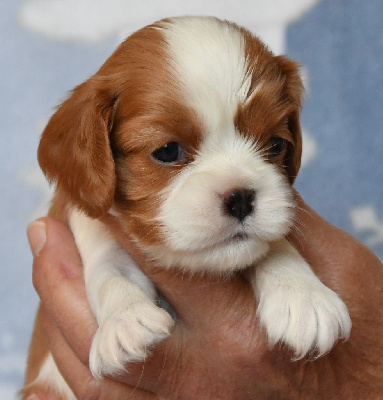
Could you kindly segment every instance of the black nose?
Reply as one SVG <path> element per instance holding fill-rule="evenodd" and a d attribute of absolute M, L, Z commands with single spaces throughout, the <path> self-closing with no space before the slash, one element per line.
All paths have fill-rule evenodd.
<path fill-rule="evenodd" d="M 224 204 L 225 208 L 229 215 L 233 216 L 241 222 L 250 214 L 252 213 L 254 207 L 253 204 L 255 197 L 255 191 L 250 189 L 236 189 L 229 193 L 224 199 Z"/>

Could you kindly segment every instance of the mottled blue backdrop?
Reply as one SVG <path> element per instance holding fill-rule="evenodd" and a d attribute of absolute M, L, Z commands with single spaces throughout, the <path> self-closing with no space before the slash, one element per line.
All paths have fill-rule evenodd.
<path fill-rule="evenodd" d="M 383 258 L 383 33 L 383 0 L 335 0 L 262 0 L 250 2 L 243 0 L 244 7 L 236 6 L 250 28 L 254 17 L 254 29 L 267 36 L 257 17 L 258 9 L 275 3 L 277 19 L 285 14 L 284 8 L 279 11 L 278 3 L 310 9 L 287 26 L 278 25 L 269 15 L 267 22 L 271 41 L 275 39 L 274 48 L 284 52 L 301 63 L 307 91 L 302 119 L 303 123 L 305 152 L 304 163 L 296 186 L 308 203 L 328 220 L 359 238 Z M 31 283 L 31 269 L 32 261 L 25 234 L 27 223 L 44 212 L 44 205 L 49 197 L 49 192 L 37 165 L 36 152 L 40 134 L 55 106 L 63 100 L 70 89 L 94 73 L 116 46 L 123 32 L 105 34 L 92 41 L 75 32 L 76 20 L 73 29 L 69 22 L 81 13 L 73 10 L 67 18 L 69 34 L 74 32 L 73 38 L 67 33 L 58 38 L 61 12 L 59 8 L 43 9 L 44 3 L 57 4 L 54 0 L 0 1 L 0 175 L 1 179 L 0 236 L 1 275 L 0 284 L 0 400 L 12 399 L 15 391 L 21 385 L 26 353 L 38 300 Z M 221 2 L 217 0 L 209 3 L 210 13 L 236 20 L 234 15 L 222 10 Z M 86 4 L 87 0 L 69 1 L 62 0 L 61 4 L 75 7 Z M 130 19 L 135 19 L 135 2 L 127 1 L 123 4 L 131 7 Z M 94 0 L 94 4 L 101 4 L 104 0 Z M 172 0 L 166 0 L 171 11 Z M 48 26 L 43 33 L 44 22 Z"/>

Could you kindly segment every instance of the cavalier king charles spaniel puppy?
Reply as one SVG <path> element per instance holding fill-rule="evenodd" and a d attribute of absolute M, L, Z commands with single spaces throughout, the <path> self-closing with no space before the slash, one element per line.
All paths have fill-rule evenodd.
<path fill-rule="evenodd" d="M 297 65 L 283 56 L 275 56 L 250 32 L 234 24 L 211 17 L 181 17 L 162 20 L 138 31 L 124 41 L 95 75 L 77 87 L 51 118 L 42 136 L 38 152 L 39 163 L 48 180 L 57 186 L 49 214 L 67 223 L 73 232 L 83 263 L 87 297 L 100 326 L 92 342 L 89 363 L 92 374 L 98 378 L 123 372 L 127 363 L 144 360 L 151 347 L 171 334 L 174 319 L 162 308 L 158 307 L 158 292 L 100 218 L 108 214 L 117 219 L 122 230 L 133 238 L 142 251 L 161 268 L 182 268 L 184 272 L 226 276 L 244 270 L 258 304 L 258 317 L 271 345 L 281 342 L 293 350 L 295 360 L 308 355 L 316 357 L 326 354 L 338 340 L 349 338 L 351 324 L 347 308 L 338 295 L 323 284 L 285 237 L 294 223 L 295 207 L 292 185 L 300 166 L 301 152 L 301 134 L 299 118 L 303 89 Z M 59 373 L 47 346 L 39 335 L 33 334 L 23 399 L 37 387 L 56 391 L 63 400 L 75 399 L 73 394 Z M 42 323 L 37 317 L 36 326 Z"/>

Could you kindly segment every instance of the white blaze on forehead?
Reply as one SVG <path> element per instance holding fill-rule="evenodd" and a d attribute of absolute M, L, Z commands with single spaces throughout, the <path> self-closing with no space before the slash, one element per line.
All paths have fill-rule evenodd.
<path fill-rule="evenodd" d="M 193 108 L 210 134 L 225 127 L 233 127 L 233 120 L 239 104 L 245 102 L 251 85 L 251 75 L 247 63 L 245 49 L 245 39 L 240 30 L 233 25 L 214 18 L 183 17 L 172 19 L 168 22 L 161 22 L 162 31 L 169 46 L 168 52 L 176 77 L 179 81 L 186 102 Z"/>
<path fill-rule="evenodd" d="M 265 161 L 253 138 L 245 138 L 236 129 L 234 121 L 239 105 L 244 103 L 262 88 L 262 81 L 258 83 L 258 88 L 251 88 L 251 71 L 247 62 L 245 36 L 236 26 L 213 18 L 185 17 L 159 23 L 168 45 L 168 55 L 174 75 L 180 86 L 182 101 L 194 111 L 202 126 L 204 136 L 193 161 L 182 169 L 162 193 L 164 198 L 158 217 L 158 222 L 166 239 L 166 245 L 152 248 L 151 255 L 163 265 L 171 266 L 180 265 L 191 270 L 203 270 L 230 271 L 248 266 L 268 250 L 268 241 L 279 239 L 288 232 L 293 216 L 293 204 L 291 192 L 285 179 L 275 166 Z M 256 194 L 256 211 L 251 213 L 242 224 L 226 213 L 224 203 L 225 195 L 238 188 L 252 189 Z M 243 241 L 234 240 L 237 233 L 245 236 Z"/>

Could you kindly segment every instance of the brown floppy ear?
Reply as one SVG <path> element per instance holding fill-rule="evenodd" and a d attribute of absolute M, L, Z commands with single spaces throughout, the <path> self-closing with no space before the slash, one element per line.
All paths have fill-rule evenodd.
<path fill-rule="evenodd" d="M 70 98 L 63 103 L 49 121 L 43 133 L 38 150 L 38 160 L 41 168 L 49 181 L 57 183 L 58 192 L 64 192 L 75 206 L 90 216 L 96 218 L 105 213 L 113 203 L 116 181 L 114 161 L 109 139 L 116 99 L 111 96 L 102 84 L 93 78 L 74 89 Z"/>
<path fill-rule="evenodd" d="M 276 57 L 280 68 L 285 77 L 285 94 L 292 106 L 292 110 L 288 117 L 288 128 L 291 133 L 294 143 L 289 144 L 285 161 L 286 169 L 290 183 L 293 184 L 301 165 L 302 147 L 302 136 L 300 122 L 300 112 L 304 90 L 303 84 L 299 72 L 299 66 L 292 61 L 282 56 Z"/>

